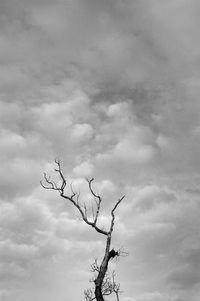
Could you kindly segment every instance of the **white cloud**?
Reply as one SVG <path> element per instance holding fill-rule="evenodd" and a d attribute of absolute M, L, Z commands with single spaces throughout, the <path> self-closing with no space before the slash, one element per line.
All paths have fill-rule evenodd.
<path fill-rule="evenodd" d="M 114 150 L 114 154 L 112 155 L 116 156 L 116 159 L 123 160 L 130 162 L 136 163 L 145 163 L 152 159 L 152 158 L 154 155 L 154 150 L 152 146 L 150 145 L 137 145 L 137 141 L 135 144 L 135 141 L 131 141 L 128 139 L 127 139 L 119 142 L 116 146 Z"/>
<path fill-rule="evenodd" d="M 151 210 L 158 206 L 162 206 L 164 204 L 168 204 L 172 203 L 176 201 L 176 195 L 174 191 L 166 187 L 161 187 L 154 185 L 146 185 L 148 186 L 140 187 L 134 187 L 126 189 L 128 190 L 127 192 L 130 196 L 132 200 L 133 208 L 136 208 L 142 210 Z"/>
<path fill-rule="evenodd" d="M 129 107 L 127 103 L 125 102 L 121 103 L 119 103 L 111 104 L 109 107 L 107 112 L 108 116 L 113 117 L 117 117 L 121 116 L 119 117 L 123 118 L 125 113 L 126 115 L 129 111 Z"/>
<path fill-rule="evenodd" d="M 77 176 L 81 177 L 85 177 L 92 176 L 93 169 L 93 165 L 91 163 L 87 162 L 83 162 L 77 166 L 73 169 L 73 171 Z"/>
<path fill-rule="evenodd" d="M 152 145 L 150 139 L 151 139 L 148 135 L 148 129 L 144 129 L 137 127 L 129 127 L 129 133 L 126 133 L 118 138 L 120 140 L 114 146 L 111 150 L 106 153 L 100 154 L 97 155 L 97 160 L 102 161 L 104 160 L 109 162 L 110 161 L 120 162 L 121 161 L 130 164 L 145 164 L 149 162 L 154 158 L 156 151 L 153 145 L 153 137 L 152 140 Z"/>
<path fill-rule="evenodd" d="M 157 301 L 175 301 L 177 300 L 176 296 L 171 296 L 167 294 L 163 293 L 163 294 L 158 291 L 154 291 L 156 292 L 151 292 L 142 294 L 138 299 L 137 297 L 137 301 L 154 301 L 152 300 Z"/>
<path fill-rule="evenodd" d="M 26 149 L 26 142 L 24 138 L 20 135 L 7 130 L 1 130 L 0 133 L 0 149 L 2 156 L 4 155 L 9 156 L 9 153 L 11 157 L 13 152 L 15 155 L 17 150 L 19 156 L 23 151 L 25 147 Z"/>
<path fill-rule="evenodd" d="M 3 158 L 1 158 L 0 184 L 1 188 L 1 195 L 4 196 L 9 196 L 9 197 L 16 193 L 19 194 L 25 194 L 32 190 L 37 184 L 38 186 L 38 178 L 40 178 L 40 175 L 42 171 L 40 164 L 35 162 L 34 160 L 28 160 L 25 158 L 13 158 L 15 159 L 10 161 L 8 157 L 7 161 Z"/>
<path fill-rule="evenodd" d="M 0 266 L 1 267 L 0 278 L 4 280 L 12 280 L 14 278 L 22 278 L 22 280 L 28 276 L 29 276 L 28 270 L 27 270 L 19 265 L 13 262 L 9 263 L 1 263 Z"/>
<path fill-rule="evenodd" d="M 93 133 L 93 129 L 91 125 L 89 124 L 75 124 L 71 132 L 71 136 L 73 141 L 76 143 L 87 143 L 92 139 Z"/>
<path fill-rule="evenodd" d="M 16 244 L 9 240 L 4 240 L 6 241 L 1 241 L 0 246 L 1 253 L 2 259 L 5 262 L 9 261 L 7 262 L 26 260 L 32 260 L 36 255 L 37 257 L 37 249 L 34 245 Z"/>

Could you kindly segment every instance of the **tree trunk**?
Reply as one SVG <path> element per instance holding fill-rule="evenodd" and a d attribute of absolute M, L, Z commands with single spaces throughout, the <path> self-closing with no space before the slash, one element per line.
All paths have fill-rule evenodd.
<path fill-rule="evenodd" d="M 104 301 L 104 299 L 102 293 L 102 286 L 104 278 L 106 274 L 108 268 L 108 264 L 111 257 L 113 257 L 111 254 L 110 250 L 111 238 L 111 233 L 109 233 L 107 237 L 107 241 L 106 246 L 105 253 L 104 257 L 100 266 L 100 268 L 99 272 L 95 281 L 95 296 L 97 301 Z"/>

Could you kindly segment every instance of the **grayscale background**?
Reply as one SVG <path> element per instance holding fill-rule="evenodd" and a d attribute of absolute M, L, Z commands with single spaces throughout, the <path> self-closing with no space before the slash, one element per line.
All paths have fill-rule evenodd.
<path fill-rule="evenodd" d="M 95 257 L 101 257 L 104 246 L 103 238 L 82 223 L 77 212 L 54 192 L 43 190 L 39 183 L 44 171 L 54 176 L 54 159 L 60 157 L 67 180 L 80 190 L 82 198 L 89 202 L 85 178 L 94 176 L 96 189 L 104 198 L 104 210 L 100 221 L 105 228 L 110 219 L 105 210 L 122 195 L 126 196 L 116 213 L 116 226 L 113 235 L 113 243 L 117 249 L 123 246 L 130 255 L 112 262 L 111 269 L 115 269 L 117 279 L 121 284 L 122 293 L 120 301 L 199 301 L 200 291 L 200 75 L 200 2 L 195 0 L 15 0 L 0 0 L 0 301 L 74 301 L 83 300 L 83 290 L 90 286 L 90 265 Z"/>

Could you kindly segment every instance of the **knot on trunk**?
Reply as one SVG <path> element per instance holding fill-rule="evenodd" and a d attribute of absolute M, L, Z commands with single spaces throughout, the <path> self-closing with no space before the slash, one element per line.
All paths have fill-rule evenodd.
<path fill-rule="evenodd" d="M 109 252 L 109 259 L 114 258 L 114 257 L 119 255 L 119 253 L 113 249 L 110 251 Z"/>

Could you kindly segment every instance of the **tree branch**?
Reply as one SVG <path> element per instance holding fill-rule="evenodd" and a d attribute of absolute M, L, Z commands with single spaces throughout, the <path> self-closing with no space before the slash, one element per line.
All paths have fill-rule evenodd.
<path fill-rule="evenodd" d="M 106 275 L 106 276 L 103 282 L 102 287 L 102 295 L 104 296 L 108 296 L 114 293 L 116 296 L 117 301 L 119 301 L 119 294 L 123 292 L 121 291 L 120 290 L 120 284 L 116 282 L 115 277 L 115 272 L 113 271 L 111 275 Z M 87 301 L 91 301 L 96 300 L 96 298 L 92 289 L 90 288 L 84 291 L 85 299 Z M 95 267 L 94 272 L 96 272 L 96 268 Z M 96 266 L 96 263 L 93 264 Z"/>
<path fill-rule="evenodd" d="M 87 180 L 89 185 L 90 190 L 93 196 L 98 199 L 97 203 L 97 207 L 95 217 L 93 221 L 90 221 L 87 216 L 87 208 L 85 204 L 83 205 L 83 209 L 79 202 L 79 199 L 80 193 L 77 194 L 73 189 L 72 183 L 70 186 L 72 194 L 70 195 L 65 195 L 66 180 L 63 174 L 61 167 L 60 160 L 55 159 L 55 162 L 57 166 L 58 167 L 54 169 L 59 175 L 61 179 L 61 183 L 59 187 L 54 181 L 53 182 L 49 176 L 48 178 L 45 172 L 44 174 L 44 178 L 46 185 L 45 183 L 44 185 L 42 181 L 40 181 L 41 186 L 45 189 L 49 189 L 58 191 L 61 197 L 68 200 L 69 201 L 76 207 L 81 215 L 81 216 L 85 223 L 92 227 L 98 232 L 102 234 L 107 236 L 109 232 L 102 229 L 97 226 L 97 222 L 99 214 L 101 201 L 101 197 L 95 193 L 92 187 L 92 181 L 95 179 Z M 75 195 L 76 197 L 76 202 L 74 199 Z"/>
<path fill-rule="evenodd" d="M 95 197 L 96 201 L 97 208 L 96 209 L 96 215 L 94 215 L 94 222 L 96 225 L 99 214 L 101 204 L 102 200 L 102 199 L 99 195 L 95 193 L 92 186 L 92 182 L 94 181 L 94 178 L 90 179 L 91 180 L 87 179 L 87 180 L 91 194 Z"/>
<path fill-rule="evenodd" d="M 111 211 L 112 220 L 111 221 L 110 229 L 109 233 L 111 234 L 113 231 L 115 218 L 115 214 L 114 213 L 118 206 L 125 197 L 125 195 L 121 197 L 114 206 L 112 210 Z"/>

